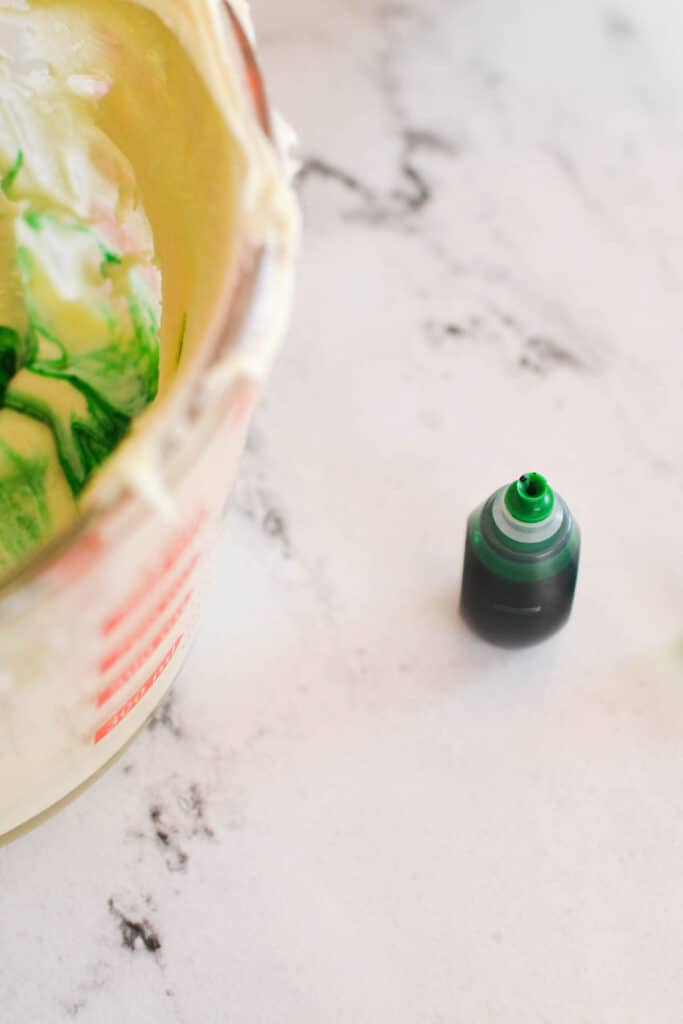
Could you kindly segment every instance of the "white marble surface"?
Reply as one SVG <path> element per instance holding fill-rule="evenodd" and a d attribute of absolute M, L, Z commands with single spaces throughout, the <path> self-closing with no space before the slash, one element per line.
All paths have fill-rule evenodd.
<path fill-rule="evenodd" d="M 306 140 L 302 193 L 308 228 L 295 326 L 254 429 L 200 640 L 171 701 L 117 767 L 58 817 L 0 853 L 0 1019 L 10 1022 L 172 1022 L 214 1024 L 680 1024 L 683 1004 L 683 430 L 683 64 L 683 7 L 674 0 L 416 0 L 257 0 L 263 56 L 278 97 Z M 464 522 L 471 507 L 497 485 L 528 467 L 544 469 L 573 506 L 584 530 L 584 563 L 576 612 L 566 632 L 535 650 L 506 655 L 470 637 L 456 613 Z"/>

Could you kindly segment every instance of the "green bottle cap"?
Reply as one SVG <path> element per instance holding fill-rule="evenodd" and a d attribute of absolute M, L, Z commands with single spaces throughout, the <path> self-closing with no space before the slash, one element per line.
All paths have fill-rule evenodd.
<path fill-rule="evenodd" d="M 553 512 L 555 505 L 555 495 L 543 476 L 537 473 L 527 473 L 511 484 L 505 495 L 505 504 L 510 514 L 517 520 L 524 523 L 539 523 L 549 518 Z"/>

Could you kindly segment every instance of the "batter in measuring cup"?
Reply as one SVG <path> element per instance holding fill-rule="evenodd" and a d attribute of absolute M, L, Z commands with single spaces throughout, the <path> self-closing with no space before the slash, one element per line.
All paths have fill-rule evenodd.
<path fill-rule="evenodd" d="M 205 268 L 213 265 L 195 195 L 203 184 L 188 177 L 188 165 L 204 180 L 204 200 L 211 203 L 213 175 L 218 175 L 223 192 L 230 186 L 229 138 L 208 93 L 185 51 L 154 13 L 123 0 L 0 0 L 0 477 L 0 575 L 15 567 L 71 522 L 96 475 L 172 377 L 183 349 L 190 306 L 209 303 L 213 271 L 196 269 L 201 252 Z M 231 205 L 224 199 L 212 210 L 212 245 L 228 244 Z"/>

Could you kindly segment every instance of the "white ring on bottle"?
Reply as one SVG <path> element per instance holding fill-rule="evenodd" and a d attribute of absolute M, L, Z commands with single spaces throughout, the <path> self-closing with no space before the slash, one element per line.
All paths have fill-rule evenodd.
<path fill-rule="evenodd" d="M 565 518 L 564 505 L 556 494 L 555 499 L 555 507 L 550 517 L 537 523 L 525 523 L 513 517 L 509 511 L 505 501 L 506 487 L 498 491 L 493 503 L 492 513 L 495 524 L 501 533 L 513 541 L 524 544 L 535 544 L 544 542 L 555 536 L 562 527 Z"/>

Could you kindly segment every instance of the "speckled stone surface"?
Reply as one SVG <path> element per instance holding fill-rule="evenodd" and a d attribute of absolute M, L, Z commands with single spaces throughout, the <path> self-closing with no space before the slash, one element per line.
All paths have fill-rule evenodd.
<path fill-rule="evenodd" d="M 672 0 L 561 3 L 544 0 L 290 0 L 257 0 L 255 12 L 272 89 L 304 140 L 300 187 L 307 225 L 295 324 L 253 429 L 199 640 L 173 695 L 150 727 L 106 776 L 55 818 L 0 853 L 0 1018 L 9 1023 L 332 1024 L 680 1024 L 683 1004 L 683 443 L 683 64 L 683 8 Z M 456 615 L 465 517 L 492 489 L 527 468 L 544 471 L 568 500 L 584 530 L 583 568 L 575 613 L 566 631 L 538 648 L 512 654 L 489 648 L 469 634 Z"/>

